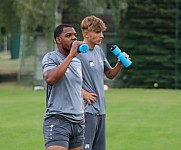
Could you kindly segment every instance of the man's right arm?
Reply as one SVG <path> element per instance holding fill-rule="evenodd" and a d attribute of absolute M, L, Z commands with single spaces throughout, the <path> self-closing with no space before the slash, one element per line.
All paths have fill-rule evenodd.
<path fill-rule="evenodd" d="M 54 84 L 65 75 L 65 73 L 73 57 L 69 56 L 67 56 L 56 68 L 46 71 L 44 74 L 45 82 L 46 80 L 47 84 L 52 85 Z"/>

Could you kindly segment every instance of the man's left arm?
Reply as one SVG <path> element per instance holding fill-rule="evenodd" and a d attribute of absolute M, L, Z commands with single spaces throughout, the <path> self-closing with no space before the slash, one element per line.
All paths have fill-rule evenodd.
<path fill-rule="evenodd" d="M 123 65 L 120 61 L 117 61 L 117 64 L 112 68 L 105 72 L 106 77 L 110 79 L 112 79 L 118 74 L 121 69 L 122 69 Z"/>

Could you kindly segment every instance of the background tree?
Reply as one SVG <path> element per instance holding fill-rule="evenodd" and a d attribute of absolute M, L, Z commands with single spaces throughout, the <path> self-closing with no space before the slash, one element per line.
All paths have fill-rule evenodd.
<path fill-rule="evenodd" d="M 0 21 L 1 35 L 3 36 L 0 36 L 0 44 L 1 46 L 4 41 L 3 42 L 2 38 L 4 35 L 7 36 L 8 40 L 7 39 L 8 45 L 7 45 L 8 50 L 14 50 L 16 47 L 19 48 L 19 45 L 15 42 L 18 41 L 18 37 L 17 36 L 20 31 L 20 21 L 17 16 L 16 17 L 15 11 L 12 4 L 13 4 L 14 1 L 12 0 L 2 0 L 0 6 Z"/>
<path fill-rule="evenodd" d="M 120 44 L 122 48 L 128 51 L 133 61 L 133 65 L 131 69 L 120 75 L 119 81 L 123 80 L 123 85 L 127 87 L 142 87 L 151 88 L 155 85 L 158 85 L 159 88 L 174 88 L 175 76 L 175 38 L 176 12 L 176 4 L 175 0 L 168 1 L 164 0 L 156 1 L 158 0 L 147 0 L 143 1 L 137 0 L 128 0 L 128 8 L 125 17 L 123 17 L 120 25 L 121 31 L 121 40 Z M 179 71 L 181 68 L 181 59 L 178 63 L 179 67 Z M 179 76 L 179 83 L 181 82 L 181 78 Z M 179 25 L 179 32 L 181 28 Z M 178 43 L 181 43 L 180 39 Z M 179 51 L 179 57 L 181 54 Z M 181 88 L 181 85 L 178 86 Z M 179 0 L 179 4 L 181 1 Z"/>
<path fill-rule="evenodd" d="M 62 23 L 68 23 L 73 24 L 78 32 L 78 37 L 81 41 L 80 21 L 87 15 L 95 15 L 102 18 L 105 21 L 108 28 L 105 33 L 105 37 L 103 47 L 111 64 L 115 65 L 115 58 L 108 49 L 106 46 L 114 42 L 124 51 L 128 52 L 133 62 L 133 66 L 129 69 L 124 69 L 116 79 L 114 82 L 114 87 L 134 87 L 153 88 L 155 84 L 160 88 L 175 88 L 176 80 L 178 83 L 178 88 L 181 88 L 181 67 L 181 54 L 180 47 L 181 43 L 180 36 L 181 28 L 180 23 L 181 17 L 181 13 L 180 9 L 181 5 L 181 0 L 143 0 L 99 0 L 101 1 L 93 0 L 92 1 L 86 0 L 79 0 L 75 1 L 69 0 L 20 0 L 2 0 L 0 6 L 0 27 L 6 27 L 1 29 L 1 36 L 4 31 L 11 36 L 10 49 L 14 48 L 13 44 L 19 43 L 17 41 L 21 34 L 21 43 L 24 44 L 23 51 L 27 50 L 27 54 L 32 52 L 31 56 L 36 56 L 33 52 L 36 48 L 32 47 L 37 42 L 36 37 L 42 34 L 50 48 L 46 50 L 52 50 L 53 36 L 53 30 L 56 25 Z M 0 40 L 0 45 L 2 45 L 2 40 Z M 176 46 L 178 51 L 176 54 Z"/>
<path fill-rule="evenodd" d="M 17 16 L 20 18 L 21 22 L 21 32 L 26 33 L 33 33 L 40 32 L 46 35 L 46 37 L 50 39 L 51 35 L 52 35 L 54 19 L 53 1 L 45 0 L 25 0 L 27 1 L 21 0 L 16 0 L 14 4 L 14 7 L 16 11 Z"/>

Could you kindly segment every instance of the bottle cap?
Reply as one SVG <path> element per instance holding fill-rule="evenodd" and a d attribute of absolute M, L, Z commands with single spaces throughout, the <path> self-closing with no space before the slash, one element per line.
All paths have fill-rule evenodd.
<path fill-rule="evenodd" d="M 112 51 L 118 46 L 116 45 L 112 45 L 110 48 L 111 52 Z"/>

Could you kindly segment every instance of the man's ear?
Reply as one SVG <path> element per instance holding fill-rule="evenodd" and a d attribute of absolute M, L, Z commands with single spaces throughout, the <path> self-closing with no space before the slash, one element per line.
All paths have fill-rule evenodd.
<path fill-rule="evenodd" d="M 90 32 L 84 31 L 83 34 L 83 36 L 87 38 L 88 37 L 88 33 Z"/>
<path fill-rule="evenodd" d="M 56 37 L 56 42 L 57 44 L 61 44 L 62 42 L 62 38 L 58 37 Z"/>

